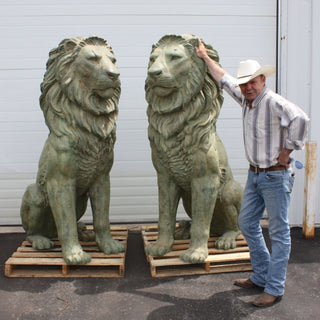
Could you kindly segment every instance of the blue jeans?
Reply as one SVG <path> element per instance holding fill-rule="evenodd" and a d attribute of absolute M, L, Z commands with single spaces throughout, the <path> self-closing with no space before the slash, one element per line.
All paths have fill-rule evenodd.
<path fill-rule="evenodd" d="M 275 296 L 283 295 L 285 285 L 286 273 L 291 247 L 291 243 L 290 230 L 288 220 L 288 211 L 294 179 L 294 176 L 291 168 L 284 170 L 263 172 L 255 173 L 249 169 L 247 184 L 245 188 L 238 222 L 241 231 L 245 237 L 250 250 L 251 261 L 253 273 L 250 279 L 256 284 L 264 288 L 265 292 Z M 260 224 L 260 221 L 266 208 L 269 220 L 269 233 L 271 244 L 271 252 L 270 254 L 265 242 Z"/>

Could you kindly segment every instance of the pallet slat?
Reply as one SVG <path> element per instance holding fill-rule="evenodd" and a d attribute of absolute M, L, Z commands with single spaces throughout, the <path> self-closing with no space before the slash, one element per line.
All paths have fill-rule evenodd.
<path fill-rule="evenodd" d="M 62 257 L 58 258 L 50 257 L 49 258 L 45 257 L 44 258 L 36 257 L 27 258 L 23 257 L 18 257 L 20 258 L 9 258 L 7 261 L 8 264 L 14 265 L 18 265 L 23 266 L 23 265 L 36 266 L 61 266 L 66 265 L 70 267 L 74 267 L 73 266 L 69 265 L 67 265 Z M 102 258 L 104 259 L 98 259 L 92 258 L 90 262 L 85 265 L 86 267 L 93 266 L 105 266 L 112 265 L 110 266 L 122 265 L 123 258 L 109 258 L 108 256 L 108 259 Z"/>
<path fill-rule="evenodd" d="M 160 257 L 156 257 L 146 254 L 147 260 L 150 265 L 150 269 L 152 277 L 161 277 L 180 276 L 202 274 L 208 274 L 232 272 L 247 271 L 252 270 L 250 259 L 249 249 L 245 240 L 242 234 L 240 234 L 236 241 L 237 247 L 233 249 L 225 250 L 218 249 L 213 246 L 218 237 L 211 235 L 208 241 L 209 257 L 202 263 L 197 263 L 195 264 L 182 261 L 179 257 L 181 253 L 189 247 L 190 240 L 175 240 L 171 251 Z M 148 225 L 141 228 L 144 247 L 157 240 L 158 234 L 157 229 L 157 225 Z"/>
<path fill-rule="evenodd" d="M 41 278 L 58 277 L 76 278 L 79 277 L 101 277 L 106 278 L 123 277 L 125 270 L 125 262 L 126 252 L 115 254 L 107 255 L 100 251 L 95 242 L 80 242 L 84 251 L 90 254 L 92 258 L 90 263 L 83 265 L 67 265 L 62 257 L 60 242 L 54 238 L 55 247 L 48 250 L 35 250 L 28 241 L 23 241 L 21 245 L 17 249 L 5 263 L 5 276 L 10 277 L 37 277 Z M 127 249 L 128 228 L 121 226 L 111 226 L 111 234 L 113 238 L 122 242 Z"/>

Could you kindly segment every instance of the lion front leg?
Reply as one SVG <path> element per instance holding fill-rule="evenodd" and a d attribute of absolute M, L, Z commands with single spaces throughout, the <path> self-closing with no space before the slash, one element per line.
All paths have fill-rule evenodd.
<path fill-rule="evenodd" d="M 78 240 L 76 210 L 75 205 L 76 201 L 75 190 L 75 183 L 73 179 L 69 179 L 57 173 L 54 179 L 47 180 L 47 190 L 49 202 L 55 221 L 59 239 L 61 243 L 62 254 L 64 259 L 67 264 L 85 264 L 91 261 L 91 256 L 83 250 Z"/>
<path fill-rule="evenodd" d="M 158 235 L 158 239 L 154 242 L 147 245 L 145 249 L 146 253 L 155 256 L 161 256 L 170 251 L 172 247 L 174 240 L 174 234 L 176 219 L 176 214 L 179 201 L 180 197 L 180 190 L 176 183 L 170 179 L 167 175 L 159 174 L 158 175 L 159 208 Z"/>
<path fill-rule="evenodd" d="M 95 238 L 98 246 L 101 251 L 107 254 L 123 252 L 125 248 L 124 244 L 117 240 L 113 239 L 110 230 L 109 214 L 110 196 L 110 179 L 109 174 L 105 174 L 100 176 L 94 184 L 90 187 L 89 193 L 93 214 L 93 221 L 95 234 Z"/>
<path fill-rule="evenodd" d="M 191 240 L 189 248 L 179 256 L 184 262 L 198 263 L 203 262 L 208 256 L 208 240 L 210 232 L 210 226 L 219 185 L 219 180 L 216 174 L 199 178 L 195 178 L 192 182 L 191 189 L 192 187 L 192 221 L 190 233 L 191 235 Z"/>

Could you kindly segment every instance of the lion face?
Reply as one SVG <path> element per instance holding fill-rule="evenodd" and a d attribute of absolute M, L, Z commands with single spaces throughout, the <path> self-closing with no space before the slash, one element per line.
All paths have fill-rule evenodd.
<path fill-rule="evenodd" d="M 91 95 L 95 95 L 103 99 L 107 99 L 113 96 L 115 89 L 119 88 L 120 84 L 119 77 L 119 72 L 115 64 L 116 60 L 112 52 L 105 46 L 101 46 L 87 45 L 80 50 L 72 66 L 71 71 L 74 75 L 75 79 L 78 79 L 78 84 L 81 90 L 85 90 L 89 91 Z"/>
<path fill-rule="evenodd" d="M 83 46 L 79 46 L 73 62 L 67 70 L 61 80 L 61 87 L 69 98 L 74 100 L 75 103 L 80 106 L 85 107 L 87 111 L 91 112 L 97 115 L 113 112 L 115 104 L 110 103 L 109 99 L 113 97 L 116 90 L 120 90 L 119 72 L 116 64 L 116 60 L 113 53 L 109 47 L 105 45 L 86 44 Z"/>
<path fill-rule="evenodd" d="M 49 54 L 49 58 L 47 62 L 47 69 L 41 87 L 41 91 L 40 104 L 45 116 L 46 122 L 51 131 L 58 136 L 67 135 L 76 127 L 104 138 L 107 138 L 111 132 L 115 131 L 115 123 L 118 113 L 118 103 L 121 91 L 121 84 L 119 78 L 119 73 L 113 51 L 107 44 L 105 40 L 97 37 L 92 37 L 86 38 L 79 37 L 62 40 L 58 47 L 51 50 Z"/>
<path fill-rule="evenodd" d="M 145 86 L 146 92 L 146 100 L 156 112 L 161 113 L 171 112 L 182 107 L 186 103 L 190 101 L 202 88 L 204 81 L 204 63 L 196 56 L 194 48 L 186 40 L 181 37 L 167 36 L 160 40 L 158 44 L 151 53 L 148 68 L 148 73 Z"/>

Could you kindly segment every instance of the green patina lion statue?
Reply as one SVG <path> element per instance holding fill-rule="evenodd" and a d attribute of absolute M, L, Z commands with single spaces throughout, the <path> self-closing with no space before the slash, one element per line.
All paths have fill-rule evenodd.
<path fill-rule="evenodd" d="M 195 49 L 198 44 L 198 38 L 191 35 L 166 35 L 152 48 L 145 85 L 146 97 L 148 104 L 147 114 L 149 123 L 148 132 L 152 153 L 152 160 L 157 173 L 159 196 L 159 203 L 158 240 L 144 248 L 147 253 L 154 256 L 161 256 L 171 250 L 175 238 L 184 238 L 189 235 L 191 239 L 190 247 L 179 256 L 183 261 L 195 263 L 202 262 L 208 257 L 208 248 L 207 243 L 210 232 L 221 236 L 215 243 L 217 248 L 227 249 L 236 247 L 236 239 L 239 234 L 237 220 L 243 193 L 241 185 L 234 180 L 224 147 L 216 132 L 216 123 L 223 101 L 222 91 L 210 75 L 203 61 L 197 55 Z M 189 222 L 181 223 L 180 227 L 175 231 L 177 206 L 181 198 L 186 211 L 192 220 L 191 227 Z M 206 45 L 210 57 L 219 62 L 218 53 L 210 46 Z"/>
<path fill-rule="evenodd" d="M 118 113 L 118 103 L 121 90 L 119 76 L 113 51 L 103 39 L 97 37 L 79 38 L 64 39 L 56 48 L 50 51 L 45 75 L 41 87 L 40 105 L 50 132 L 40 158 L 36 183 L 28 186 L 22 199 L 21 214 L 23 226 L 27 233 L 27 238 L 35 249 L 47 249 L 53 246 L 52 237 L 58 236 L 61 243 L 63 257 L 67 264 L 85 264 L 91 261 L 91 256 L 83 250 L 79 242 L 79 235 L 81 240 L 96 240 L 100 250 L 107 254 L 124 251 L 124 245 L 111 237 L 109 219 L 110 183 L 109 173 L 113 164 L 113 150 L 116 137 L 116 121 Z M 84 230 L 82 223 L 78 228 L 76 223 L 85 213 L 89 197 L 92 206 L 94 231 Z"/>

